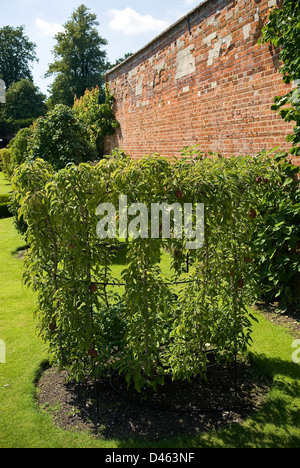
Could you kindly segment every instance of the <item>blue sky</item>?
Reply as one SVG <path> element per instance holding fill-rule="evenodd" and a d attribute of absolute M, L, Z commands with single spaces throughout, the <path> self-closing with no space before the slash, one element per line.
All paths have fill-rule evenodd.
<path fill-rule="evenodd" d="M 170 25 L 187 13 L 201 2 L 201 0 L 152 0 L 148 2 L 135 0 L 113 0 L 109 2 L 102 0 L 10 0 L 3 2 L 0 11 L 0 27 L 7 25 L 16 27 L 24 24 L 27 36 L 37 44 L 37 55 L 40 62 L 33 67 L 34 82 L 45 94 L 52 79 L 45 79 L 43 76 L 53 58 L 52 51 L 55 43 L 54 36 L 61 29 L 76 8 L 83 3 L 95 13 L 100 24 L 98 28 L 100 35 L 109 40 L 106 48 L 108 59 L 112 62 L 128 52 L 135 52 L 146 44 Z"/>

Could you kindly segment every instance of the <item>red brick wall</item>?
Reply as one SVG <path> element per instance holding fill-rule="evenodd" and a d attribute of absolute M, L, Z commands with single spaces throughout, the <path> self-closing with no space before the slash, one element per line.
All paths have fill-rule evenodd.
<path fill-rule="evenodd" d="M 282 77 L 278 72 L 278 52 L 268 45 L 257 45 L 261 29 L 267 20 L 270 7 L 275 4 L 274 0 L 208 0 L 128 60 L 107 74 L 110 89 L 116 98 L 115 109 L 120 126 L 115 135 L 106 139 L 106 153 L 118 146 L 133 157 L 139 157 L 157 152 L 166 157 L 179 156 L 179 150 L 185 146 L 199 144 L 204 151 L 220 152 L 223 156 L 246 154 L 254 155 L 262 149 L 271 149 L 279 145 L 283 150 L 291 147 L 286 141 L 286 135 L 292 131 L 293 125 L 288 125 L 274 112 L 270 110 L 274 97 L 287 92 L 288 87 L 282 83 Z"/>

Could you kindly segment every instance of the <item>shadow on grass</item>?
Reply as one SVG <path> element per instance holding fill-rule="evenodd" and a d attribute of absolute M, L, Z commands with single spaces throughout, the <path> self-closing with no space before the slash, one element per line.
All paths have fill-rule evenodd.
<path fill-rule="evenodd" d="M 181 448 L 222 448 L 300 448 L 300 407 L 295 400 L 300 394 L 300 365 L 280 359 L 270 359 L 265 355 L 252 354 L 251 357 L 257 366 L 259 371 L 266 376 L 274 378 L 271 390 L 265 403 L 245 423 L 239 424 L 235 423 L 223 430 L 207 432 L 193 438 L 179 437 L 170 441 L 166 441 L 156 444 L 155 447 L 168 448 L 174 447 Z M 120 442 L 119 447 L 154 447 L 149 444 L 137 445 L 135 441 Z"/>
<path fill-rule="evenodd" d="M 260 355 L 250 355 L 255 362 L 261 372 L 273 378 L 273 383 L 271 391 L 266 402 L 259 411 L 255 412 L 247 424 L 241 425 L 234 425 L 230 428 L 218 434 L 218 438 L 224 446 L 253 447 L 279 447 L 300 448 L 300 415 L 299 406 L 295 404 L 295 398 L 299 398 L 300 392 L 300 366 L 291 362 L 277 358 L 271 359 L 264 354 Z M 212 442 L 212 434 L 206 438 L 208 447 Z"/>
<path fill-rule="evenodd" d="M 114 253 L 113 260 L 113 264 L 116 265 L 126 265 L 127 263 L 127 246 L 125 245 L 120 245 L 120 247 L 119 247 L 113 251 Z"/>
<path fill-rule="evenodd" d="M 16 256 L 21 253 L 26 251 L 31 247 L 27 244 L 25 244 L 17 248 L 13 251 L 11 253 L 12 256 Z"/>

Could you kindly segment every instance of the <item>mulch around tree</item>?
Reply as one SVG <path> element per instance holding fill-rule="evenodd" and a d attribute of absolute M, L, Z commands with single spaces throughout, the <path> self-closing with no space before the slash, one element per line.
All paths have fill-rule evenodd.
<path fill-rule="evenodd" d="M 166 378 L 165 384 L 158 387 L 157 394 L 150 390 L 139 393 L 133 388 L 128 389 L 125 380 L 118 375 L 97 379 L 98 408 L 97 412 L 95 385 L 94 381 L 79 383 L 68 381 L 68 372 L 51 367 L 43 371 L 37 383 L 37 401 L 41 411 L 45 411 L 51 414 L 56 425 L 67 430 L 87 431 L 102 439 L 110 439 L 148 441 L 162 441 L 182 435 L 191 436 L 204 432 L 223 428 L 233 423 L 240 423 L 245 420 L 262 405 L 269 390 L 269 382 L 259 374 L 252 364 L 245 362 L 237 362 L 237 382 L 234 365 L 217 365 L 209 368 L 206 381 L 198 377 L 191 382 L 176 381 Z"/>

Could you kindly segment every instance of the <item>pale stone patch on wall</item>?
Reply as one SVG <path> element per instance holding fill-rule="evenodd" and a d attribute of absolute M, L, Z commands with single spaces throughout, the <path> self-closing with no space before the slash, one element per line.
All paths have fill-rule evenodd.
<path fill-rule="evenodd" d="M 165 65 L 165 61 L 164 59 L 162 60 L 153 67 L 157 72 L 158 73 L 159 73 L 163 70 L 164 70 L 166 63 Z"/>
<path fill-rule="evenodd" d="M 128 78 L 130 79 L 137 75 L 138 69 L 137 71 L 137 67 L 133 69 L 128 72 Z"/>
<path fill-rule="evenodd" d="M 208 19 L 206 24 L 208 25 L 206 26 L 210 26 L 211 25 L 215 27 L 216 26 L 219 24 L 219 20 L 215 17 L 217 16 L 212 16 L 212 17 Z M 217 12 L 218 14 L 218 11 Z"/>
<path fill-rule="evenodd" d="M 136 96 L 139 96 L 143 94 L 143 83 L 144 79 L 142 76 L 138 82 L 136 86 Z"/>
<path fill-rule="evenodd" d="M 228 49 L 232 41 L 232 37 L 230 33 L 229 35 L 225 36 L 222 41 L 224 45 L 225 43 Z"/>
<path fill-rule="evenodd" d="M 251 27 L 251 23 L 248 24 L 243 27 L 243 31 L 244 39 L 248 39 L 250 35 Z"/>
<path fill-rule="evenodd" d="M 183 48 L 185 44 L 185 42 L 180 38 L 176 41 L 177 49 L 179 50 Z"/>
<path fill-rule="evenodd" d="M 230 33 L 223 38 L 218 38 L 217 34 L 218 33 L 214 32 L 205 38 L 204 39 L 204 43 L 208 45 L 209 46 L 211 46 L 212 41 L 217 38 L 218 40 L 214 43 L 213 48 L 209 50 L 208 57 L 207 66 L 211 66 L 215 60 L 219 58 L 221 50 L 223 44 L 225 44 L 228 49 L 232 41 L 232 37 Z"/>
<path fill-rule="evenodd" d="M 203 39 L 204 43 L 208 45 L 211 45 L 211 43 L 217 36 L 217 34 L 215 30 L 214 32 L 207 36 Z"/>
<path fill-rule="evenodd" d="M 176 75 L 175 80 L 182 78 L 195 72 L 196 70 L 195 57 L 194 57 L 192 52 L 194 49 L 194 45 L 190 45 L 177 53 L 177 59 L 176 57 L 177 67 Z"/>
<path fill-rule="evenodd" d="M 228 20 L 233 17 L 233 10 L 230 10 L 225 16 L 226 20 Z"/>
<path fill-rule="evenodd" d="M 213 61 L 219 57 L 222 45 L 222 39 L 220 39 L 214 44 L 213 48 L 209 52 L 207 66 L 211 66 L 213 63 Z"/>

